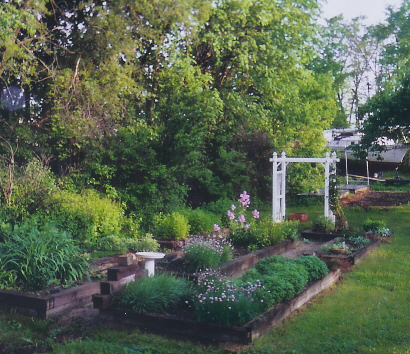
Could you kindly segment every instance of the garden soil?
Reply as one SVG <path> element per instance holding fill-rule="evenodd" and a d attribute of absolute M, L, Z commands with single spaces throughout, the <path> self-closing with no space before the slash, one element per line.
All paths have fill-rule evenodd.
<path fill-rule="evenodd" d="M 390 192 L 364 191 L 360 191 L 354 194 L 349 194 L 343 197 L 341 201 L 342 206 L 350 206 L 352 207 L 357 206 L 361 207 L 365 209 L 373 207 L 387 208 L 392 207 L 399 206 L 410 202 L 410 192 Z"/>

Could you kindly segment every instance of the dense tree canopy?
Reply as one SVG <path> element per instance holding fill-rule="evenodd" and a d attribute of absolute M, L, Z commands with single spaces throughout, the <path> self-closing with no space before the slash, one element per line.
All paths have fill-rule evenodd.
<path fill-rule="evenodd" d="M 94 188 L 126 203 L 128 211 L 144 216 L 157 211 L 170 211 L 188 202 L 194 206 L 235 195 L 245 189 L 264 199 L 270 189 L 269 158 L 274 151 L 300 156 L 324 155 L 326 148 L 322 132 L 332 124 L 345 126 L 347 113 L 342 108 L 342 87 L 349 73 L 343 71 L 343 57 L 331 33 L 339 31 L 337 21 L 330 24 L 333 28 L 325 36 L 317 21 L 320 10 L 318 1 L 264 0 L 148 0 L 140 1 L 122 0 L 110 2 L 96 0 L 67 2 L 58 0 L 24 1 L 11 0 L 0 2 L 0 88 L 1 92 L 0 119 L 2 170 L 9 171 L 12 163 L 25 165 L 34 155 L 48 161 L 63 185 L 76 189 Z M 312 166 L 289 167 L 293 191 L 312 188 L 318 171 Z M 405 23 L 393 30 L 395 12 L 385 33 L 397 33 L 397 38 L 404 38 Z M 393 56 L 388 47 L 383 57 L 386 61 Z M 397 100 L 408 92 L 403 85 L 403 93 L 397 92 Z M 383 88 L 390 81 L 383 72 Z"/>

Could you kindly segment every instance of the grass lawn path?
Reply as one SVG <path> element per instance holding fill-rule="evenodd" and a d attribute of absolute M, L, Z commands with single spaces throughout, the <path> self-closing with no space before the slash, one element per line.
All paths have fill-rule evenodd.
<path fill-rule="evenodd" d="M 253 344 L 246 352 L 255 353 L 410 353 L 410 205 L 388 210 L 375 210 L 366 212 L 361 209 L 345 209 L 346 214 L 351 226 L 361 226 L 365 219 L 384 220 L 395 233 L 391 244 L 384 244 L 351 270 L 336 287 L 323 294 L 307 309 L 291 319 L 279 328 L 275 329 Z"/>

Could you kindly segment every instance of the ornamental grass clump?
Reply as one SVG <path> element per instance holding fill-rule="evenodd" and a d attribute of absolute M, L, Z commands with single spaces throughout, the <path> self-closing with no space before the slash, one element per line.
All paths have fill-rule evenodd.
<path fill-rule="evenodd" d="M 194 272 L 207 269 L 214 268 L 232 259 L 232 244 L 222 235 L 218 235 L 213 237 L 206 237 L 196 236 L 187 240 L 184 247 L 184 254 L 183 258 L 187 271 Z M 216 225 L 214 230 L 219 230 Z"/>
<path fill-rule="evenodd" d="M 48 223 L 44 225 L 40 225 L 35 219 L 29 219 L 20 225 L 16 225 L 8 228 L 9 233 L 6 233 L 4 242 L 0 244 L 0 288 L 20 288 L 28 290 L 40 290 L 52 285 L 64 284 L 83 279 L 83 276 L 87 274 L 89 268 L 87 263 L 72 239 L 67 233 L 60 230 L 52 224 Z"/>
<path fill-rule="evenodd" d="M 249 282 L 235 281 L 229 279 L 213 271 L 210 271 L 199 274 L 196 290 L 196 294 L 193 301 L 194 313 L 198 321 L 205 322 L 210 322 L 230 327 L 236 325 L 243 325 L 262 312 L 265 307 L 262 301 L 255 298 L 255 292 L 263 286 L 257 281 L 253 283 Z"/>
<path fill-rule="evenodd" d="M 134 282 L 128 284 L 117 299 L 116 303 L 120 306 L 126 307 L 137 313 L 150 312 L 160 313 L 171 309 L 175 309 L 181 306 L 192 297 L 192 284 L 187 280 L 183 278 L 177 278 L 171 275 L 161 274 L 150 277 L 146 277 Z"/>

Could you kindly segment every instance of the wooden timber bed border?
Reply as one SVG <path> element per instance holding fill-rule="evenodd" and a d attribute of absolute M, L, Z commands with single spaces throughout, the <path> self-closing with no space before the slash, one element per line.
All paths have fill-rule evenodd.
<path fill-rule="evenodd" d="M 192 339 L 207 342 L 218 342 L 233 343 L 243 345 L 249 344 L 280 323 L 298 309 L 305 305 L 321 292 L 331 286 L 338 281 L 342 273 L 340 269 L 330 273 L 323 279 L 310 284 L 305 291 L 293 299 L 285 303 L 273 307 L 246 324 L 239 327 L 226 327 L 208 323 L 199 322 L 192 320 L 180 319 L 176 317 L 158 314 L 137 314 L 123 308 L 110 307 L 105 310 L 100 310 L 99 316 L 104 322 L 108 321 L 118 323 L 125 326 L 139 328 L 159 334 L 182 338 Z"/>

